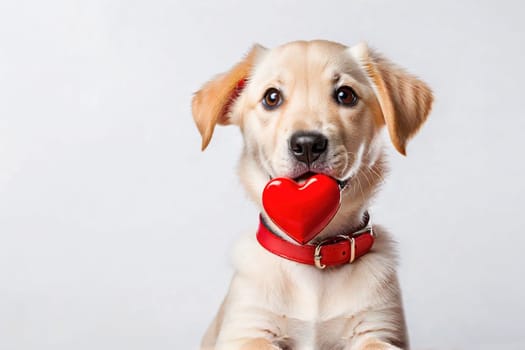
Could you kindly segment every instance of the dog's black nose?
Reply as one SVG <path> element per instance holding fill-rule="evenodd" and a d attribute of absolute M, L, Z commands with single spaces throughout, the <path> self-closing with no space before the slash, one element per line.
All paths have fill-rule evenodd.
<path fill-rule="evenodd" d="M 317 159 L 326 151 L 328 144 L 328 140 L 323 134 L 316 132 L 299 131 L 293 134 L 290 139 L 290 149 L 295 158 L 299 161 L 309 165 Z"/>

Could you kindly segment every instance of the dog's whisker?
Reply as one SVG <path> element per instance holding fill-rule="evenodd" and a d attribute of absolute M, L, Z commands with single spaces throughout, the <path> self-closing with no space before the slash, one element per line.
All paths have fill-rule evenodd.
<path fill-rule="evenodd" d="M 372 187 L 372 184 L 366 173 L 366 166 L 361 172 L 367 181 L 369 185 L 369 187 Z"/>
<path fill-rule="evenodd" d="M 385 182 L 384 176 L 379 173 L 379 172 L 374 169 L 374 166 L 370 167 L 367 167 L 368 172 L 369 171 L 378 177 L 382 184 L 385 184 L 386 180 Z"/>

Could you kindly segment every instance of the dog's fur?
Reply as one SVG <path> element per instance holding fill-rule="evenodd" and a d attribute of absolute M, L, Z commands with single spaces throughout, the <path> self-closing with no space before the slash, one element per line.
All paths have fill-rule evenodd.
<path fill-rule="evenodd" d="M 416 133 L 428 116 L 433 98 L 427 85 L 362 44 L 349 48 L 336 43 L 324 41 L 301 41 L 287 44 L 271 50 L 256 45 L 243 60 L 229 71 L 218 76 L 203 86 L 193 99 L 193 117 L 202 136 L 203 150 L 210 141 L 216 124 L 235 124 L 241 128 L 244 144 L 239 170 L 242 183 L 262 213 L 261 194 L 270 177 L 284 176 L 295 178 L 308 171 L 327 174 L 339 180 L 350 180 L 343 193 L 340 210 L 318 237 L 322 239 L 339 234 L 359 225 L 373 195 L 384 176 L 385 166 L 381 130 L 386 124 L 393 146 L 404 155 L 407 141 Z M 385 229 L 375 226 L 377 238 L 372 251 L 352 264 L 324 270 L 290 261 L 269 253 L 256 242 L 254 231 L 240 240 L 234 251 L 234 274 L 229 291 L 215 319 L 205 335 L 202 344 L 202 349 L 395 349 L 408 347 L 402 304 L 396 271 L 396 256 L 392 241 Z M 322 132 L 329 139 L 327 152 L 309 167 L 293 158 L 289 149 L 290 135 L 295 131 L 313 131 Z M 354 107 L 341 106 L 334 102 L 333 93 L 341 85 L 352 86 L 360 100 Z M 279 88 L 285 101 L 277 110 L 267 111 L 260 102 L 268 87 Z M 239 80 L 247 81 L 242 91 L 237 88 Z M 276 226 L 273 230 L 286 237 Z"/>

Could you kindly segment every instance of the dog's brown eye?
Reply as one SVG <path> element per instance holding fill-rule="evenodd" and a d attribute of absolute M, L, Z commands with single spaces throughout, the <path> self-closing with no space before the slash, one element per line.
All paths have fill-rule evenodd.
<path fill-rule="evenodd" d="M 349 107 L 352 107 L 356 105 L 358 101 L 358 97 L 352 88 L 348 86 L 341 86 L 335 91 L 334 96 L 335 99 L 338 104 Z"/>
<path fill-rule="evenodd" d="M 272 110 L 278 108 L 282 103 L 283 99 L 281 93 L 278 89 L 274 88 L 269 88 L 265 93 L 262 100 L 262 104 L 264 108 L 268 110 Z"/>

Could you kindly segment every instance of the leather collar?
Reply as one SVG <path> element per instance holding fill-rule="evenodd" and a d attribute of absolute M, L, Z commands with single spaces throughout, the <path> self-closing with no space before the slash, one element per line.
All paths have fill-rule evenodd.
<path fill-rule="evenodd" d="M 309 243 L 304 245 L 300 245 L 288 241 L 280 237 L 272 231 L 264 221 L 262 215 L 260 215 L 260 222 L 256 237 L 261 246 L 270 252 L 283 258 L 304 264 L 313 265 L 320 269 L 327 267 L 337 266 L 353 262 L 370 251 L 374 242 L 375 237 L 368 213 L 365 213 L 365 223 L 363 227 L 353 232 L 332 237 L 316 243 Z"/>

